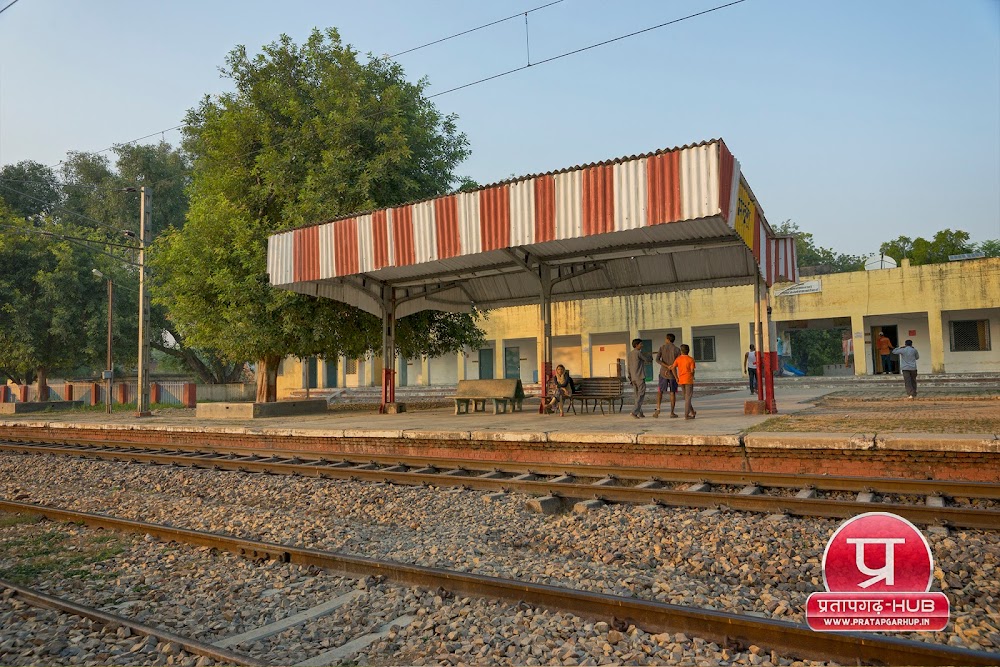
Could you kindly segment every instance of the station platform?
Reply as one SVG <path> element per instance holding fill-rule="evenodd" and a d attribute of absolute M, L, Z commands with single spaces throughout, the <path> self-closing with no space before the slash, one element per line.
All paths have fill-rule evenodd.
<path fill-rule="evenodd" d="M 646 419 L 634 419 L 626 407 L 622 413 L 537 414 L 537 400 L 526 402 L 524 411 L 501 414 L 480 413 L 453 415 L 453 408 L 416 408 L 399 415 L 381 415 L 368 411 L 333 411 L 320 415 L 305 415 L 253 420 L 198 420 L 194 410 L 165 410 L 140 420 L 128 413 L 64 412 L 0 420 L 0 439 L 51 442 L 124 442 L 167 447 L 222 448 L 265 453 L 294 452 L 327 458 L 372 456 L 427 457 L 467 461 L 668 468 L 696 470 L 822 474 L 1000 482 L 1000 441 L 996 433 L 832 432 L 777 432 L 765 428 L 775 416 L 743 415 L 743 405 L 749 394 L 741 389 L 695 398 L 696 420 L 651 416 L 654 406 L 647 394 Z M 776 399 L 782 416 L 809 411 L 837 386 L 779 386 Z M 900 408 L 923 409 L 912 402 L 898 401 Z"/>

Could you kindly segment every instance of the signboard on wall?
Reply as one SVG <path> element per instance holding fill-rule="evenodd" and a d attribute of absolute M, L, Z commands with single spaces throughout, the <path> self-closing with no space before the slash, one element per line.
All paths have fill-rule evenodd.
<path fill-rule="evenodd" d="M 820 280 L 810 280 L 801 282 L 775 292 L 775 296 L 794 296 L 803 294 L 818 293 L 822 292 L 822 284 Z"/>
<path fill-rule="evenodd" d="M 749 192 L 741 180 L 738 191 L 738 199 L 734 225 L 734 229 L 747 246 L 752 249 L 754 248 L 754 240 L 756 213 L 755 204 Z"/>

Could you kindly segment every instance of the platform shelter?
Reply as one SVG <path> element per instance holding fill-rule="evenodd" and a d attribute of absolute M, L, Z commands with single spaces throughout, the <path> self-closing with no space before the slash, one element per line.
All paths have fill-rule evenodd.
<path fill-rule="evenodd" d="M 463 192 L 345 217 L 275 234 L 269 238 L 267 268 L 271 285 L 307 295 L 338 300 L 379 316 L 383 323 L 383 410 L 395 401 L 395 319 L 427 309 L 459 312 L 538 303 L 541 311 L 538 358 L 543 360 L 543 397 L 551 371 L 551 303 L 559 301 L 748 284 L 754 284 L 757 349 L 762 351 L 760 397 L 770 412 L 776 411 L 771 371 L 775 362 L 770 331 L 767 287 L 777 281 L 797 281 L 795 237 L 775 235 L 741 171 L 740 165 L 721 138 L 690 145 L 527 176 Z"/>

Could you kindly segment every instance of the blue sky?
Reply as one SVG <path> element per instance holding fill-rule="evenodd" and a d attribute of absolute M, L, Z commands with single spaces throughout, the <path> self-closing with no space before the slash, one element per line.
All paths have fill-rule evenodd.
<path fill-rule="evenodd" d="M 977 240 L 1000 237 L 1000 0 L 925 1 L 921 0 L 747 0 L 741 4 L 435 99 L 441 111 L 459 114 L 459 127 L 469 135 L 473 154 L 459 171 L 482 183 L 722 136 L 728 142 L 772 224 L 790 218 L 822 244 L 850 254 L 876 252 L 880 242 L 902 235 L 927 236 L 944 227 L 965 229 Z M 153 0 L 21 0 L 0 16 L 0 165 L 30 159 L 54 165 L 70 150 L 95 151 L 176 125 L 202 96 L 226 88 L 217 71 L 231 47 L 244 43 L 252 52 L 286 32 L 300 43 L 312 28 L 333 26 L 362 53 L 392 53 L 543 4 L 546 0 L 447 1 L 361 1 Z M 723 4 L 723 0 L 565 0 L 528 16 L 532 61 Z M 411 78 L 429 77 L 431 94 L 526 63 L 524 19 L 519 19 L 398 58 Z M 176 144 L 178 131 L 163 136 Z"/>

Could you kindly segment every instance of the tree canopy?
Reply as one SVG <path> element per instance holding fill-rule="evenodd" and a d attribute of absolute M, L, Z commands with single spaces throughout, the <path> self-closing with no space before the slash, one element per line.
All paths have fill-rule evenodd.
<path fill-rule="evenodd" d="M 252 57 L 241 45 L 229 54 L 222 74 L 233 82 L 233 92 L 206 98 L 187 114 L 184 149 L 194 158 L 188 218 L 183 228 L 168 231 L 157 243 L 155 263 L 164 287 L 158 302 L 166 306 L 179 332 L 193 344 L 217 346 L 227 357 L 258 360 L 258 400 L 274 400 L 274 372 L 282 356 L 360 356 L 380 345 L 379 320 L 348 305 L 272 289 L 266 271 L 266 245 L 269 234 L 296 226 L 448 192 L 459 182 L 454 169 L 468 155 L 467 138 L 457 130 L 454 116 L 442 116 L 424 94 L 425 82 L 409 83 L 397 62 L 370 58 L 363 64 L 354 49 L 342 43 L 336 29 L 314 30 L 302 46 L 283 36 Z M 411 354 L 452 352 L 482 339 L 472 316 L 429 312 L 399 321 L 398 345 Z"/>
<path fill-rule="evenodd" d="M 979 244 L 972 242 L 970 234 L 961 230 L 944 229 L 939 231 L 929 240 L 922 237 L 911 238 L 906 236 L 900 236 L 881 245 L 880 252 L 898 261 L 907 257 L 913 265 L 931 264 L 949 262 L 949 256 L 977 252 L 983 252 L 986 257 L 1000 257 L 1000 239 L 987 240 Z"/>
<path fill-rule="evenodd" d="M 801 231 L 798 225 L 790 220 L 786 220 L 775 227 L 775 232 L 780 235 L 794 234 L 796 238 L 796 248 L 799 267 L 816 267 L 827 273 L 834 273 L 854 271 L 864 269 L 864 256 L 839 253 L 832 249 L 819 246 L 815 241 L 812 233 Z"/>

